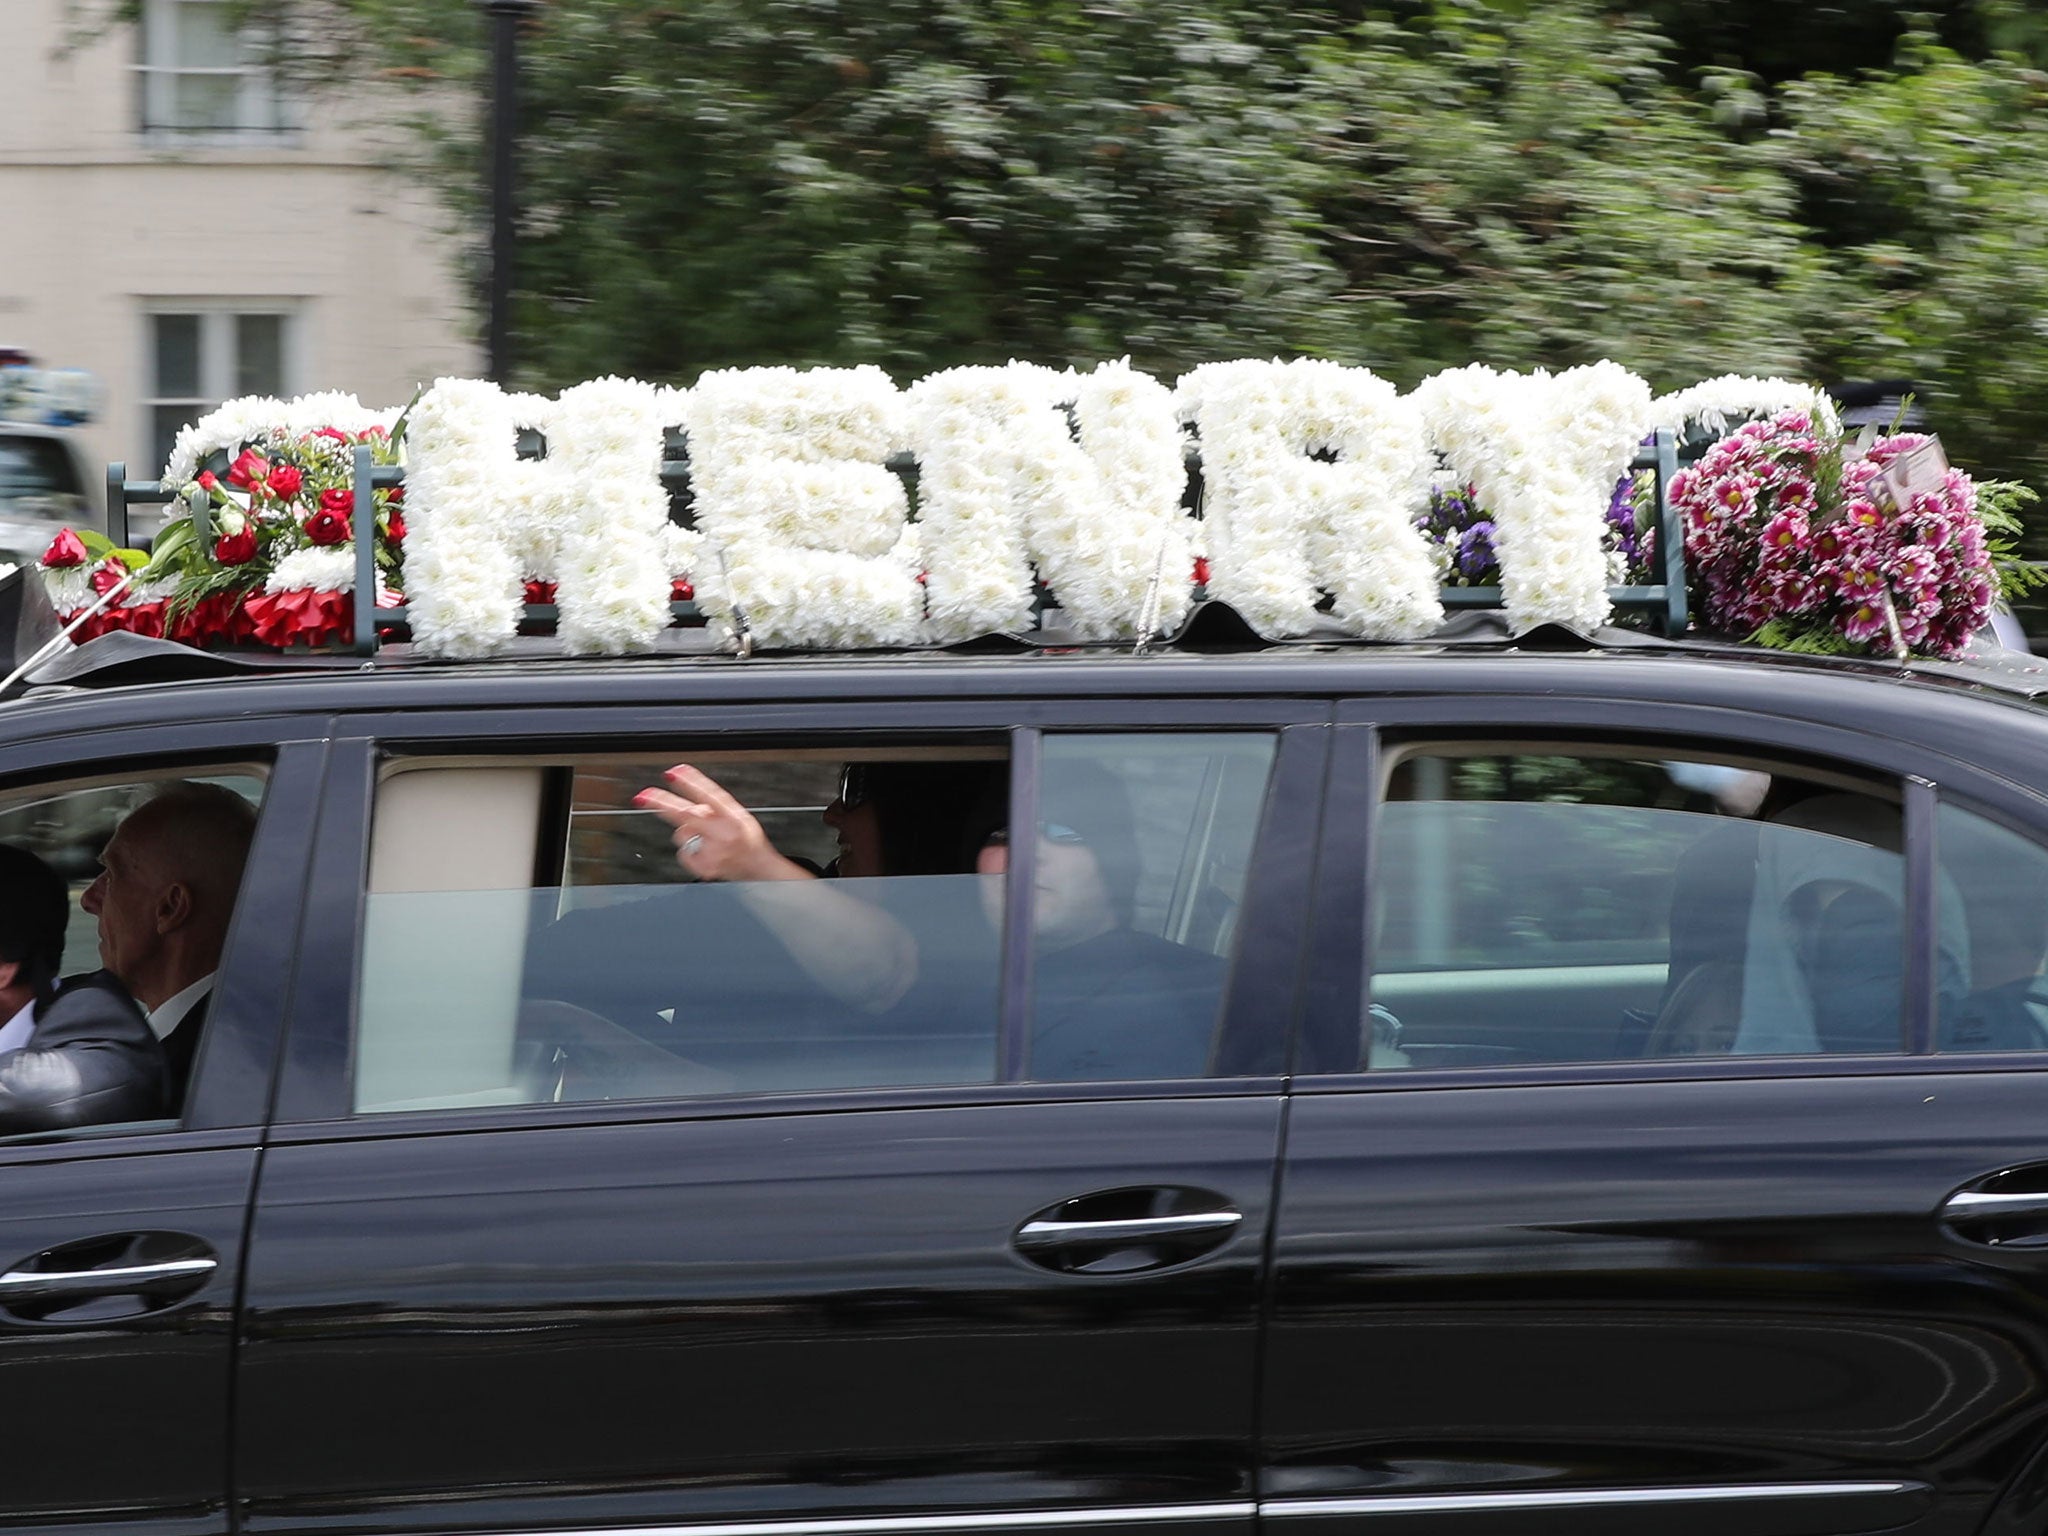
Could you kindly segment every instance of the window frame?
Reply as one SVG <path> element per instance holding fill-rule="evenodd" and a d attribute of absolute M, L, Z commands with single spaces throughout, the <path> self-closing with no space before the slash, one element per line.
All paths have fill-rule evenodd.
<path fill-rule="evenodd" d="M 1938 1061 L 1943 1070 L 2040 1070 L 2040 1056 L 1934 1052 L 1936 961 L 1934 819 L 1939 796 L 1955 785 L 2005 805 L 2027 835 L 2048 841 L 2048 800 L 1905 738 L 1776 714 L 1646 697 L 1494 694 L 1347 699 L 1339 702 L 1326 847 L 1333 852 L 1318 883 L 1308 965 L 1313 982 L 1297 1042 L 1293 1091 L 1318 1093 L 1700 1078 L 1770 1078 L 1918 1073 Z M 1833 764 L 1852 779 L 1894 781 L 1903 804 L 1906 869 L 1905 1049 L 1881 1055 L 1691 1057 L 1373 1072 L 1317 1067 L 1347 1034 L 1354 1040 L 1370 996 L 1373 883 L 1371 822 L 1378 809 L 1384 754 L 1401 746 L 1499 739 L 1641 749 L 1661 756 L 1756 757 L 1824 773 Z"/>
<path fill-rule="evenodd" d="M 451 739 L 446 720 L 410 714 L 359 717 L 336 737 L 310 872 L 303 926 L 321 942 L 301 944 L 285 1061 L 273 1121 L 278 1135 L 289 1140 L 424 1134 L 442 1129 L 587 1124 L 750 1114 L 1107 1098 L 1227 1096 L 1276 1091 L 1294 999 L 1323 781 L 1327 706 L 1300 700 L 1053 700 L 969 702 L 906 699 L 892 702 L 614 710 L 590 706 L 479 712 Z M 654 752 L 772 740 L 879 746 L 996 735 L 1011 740 L 1013 818 L 1020 786 L 1036 787 L 1019 756 L 1023 731 L 1121 734 L 1162 731 L 1267 730 L 1279 733 L 1257 836 L 1261 850 L 1245 892 L 1243 912 L 1267 914 L 1246 926 L 1226 985 L 1220 1037 L 1240 1056 L 1260 1054 L 1233 1044 L 1248 1035 L 1271 1045 L 1237 1075 L 1192 1080 L 1103 1082 L 1006 1082 L 463 1108 L 356 1116 L 349 1075 L 354 1046 L 357 975 L 368 875 L 370 819 L 382 763 L 389 754 L 501 761 L 586 752 Z M 1013 885 L 1028 875 L 1020 860 L 1010 866 Z M 1005 1020 L 1018 1003 L 1005 985 Z"/>
<path fill-rule="evenodd" d="M 0 1162 L 41 1161 L 45 1152 L 68 1158 L 92 1150 L 110 1154 L 235 1144 L 266 1121 L 284 1030 L 285 1007 L 315 807 L 319 804 L 328 753 L 324 739 L 297 739 L 270 720 L 199 741 L 194 731 L 151 732 L 163 747 L 152 752 L 128 730 L 39 743 L 5 742 L 0 795 L 31 787 L 88 788 L 259 768 L 265 783 L 256 829 L 220 966 L 218 983 L 181 1121 L 140 1123 L 132 1130 L 92 1127 L 0 1138 Z"/>
<path fill-rule="evenodd" d="M 136 22 L 134 61 L 132 65 L 137 132 L 145 141 L 170 147 L 286 141 L 296 135 L 301 125 L 276 70 L 260 58 L 249 58 L 257 45 L 243 26 L 233 30 L 242 61 L 230 66 L 186 64 L 177 52 L 178 18 L 183 10 L 205 8 L 224 11 L 229 0 L 143 0 Z M 187 77 L 235 79 L 234 124 L 188 124 L 177 120 L 176 82 Z"/>
<path fill-rule="evenodd" d="M 157 455 L 155 418 L 158 409 L 175 408 L 191 423 L 226 401 L 245 394 L 236 377 L 240 357 L 236 323 L 244 317 L 273 317 L 279 319 L 279 398 L 295 394 L 304 371 L 302 352 L 304 301 L 296 296 L 149 296 L 140 302 L 140 379 L 145 383 L 137 398 L 138 429 L 136 438 L 150 457 L 149 472 L 158 473 L 166 462 Z M 161 393 L 156 326 L 161 317 L 191 316 L 198 320 L 197 395 Z"/>

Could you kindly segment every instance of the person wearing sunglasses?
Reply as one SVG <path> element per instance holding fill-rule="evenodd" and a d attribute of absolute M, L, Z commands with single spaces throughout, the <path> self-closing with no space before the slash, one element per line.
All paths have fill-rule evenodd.
<path fill-rule="evenodd" d="M 1048 758 L 1041 777 L 1032 888 L 1032 1026 L 1028 1076 L 1041 1081 L 1204 1076 L 1209 1067 L 1214 1026 L 1220 1009 L 1223 965 L 1217 957 L 1138 930 L 1132 925 L 1140 865 L 1134 809 L 1124 782 L 1099 763 L 1080 757 Z M 986 836 L 977 859 L 984 910 L 991 927 L 1000 930 L 1009 880 L 1011 832 L 1000 825 Z"/>

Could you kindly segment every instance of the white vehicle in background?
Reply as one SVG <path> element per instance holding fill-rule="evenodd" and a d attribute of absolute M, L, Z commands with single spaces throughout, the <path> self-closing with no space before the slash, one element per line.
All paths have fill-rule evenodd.
<path fill-rule="evenodd" d="M 63 527 L 104 529 L 104 521 L 85 462 L 71 435 L 57 428 L 0 420 L 0 563 L 26 563 L 38 557 Z"/>

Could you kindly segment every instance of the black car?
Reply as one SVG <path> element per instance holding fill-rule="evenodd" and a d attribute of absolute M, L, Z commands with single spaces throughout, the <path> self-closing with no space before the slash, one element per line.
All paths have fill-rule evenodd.
<path fill-rule="evenodd" d="M 2048 673 L 2021 662 L 1890 667 L 1653 640 L 1500 637 L 1436 643 L 844 657 L 222 663 L 196 658 L 187 677 L 71 664 L 0 706 L 0 839 L 35 848 L 82 887 L 118 817 L 169 779 L 213 780 L 261 806 L 232 930 L 181 1116 L 0 1141 L 0 1334 L 10 1527 L 167 1536 L 657 1531 L 689 1536 L 882 1536 L 1051 1529 L 1231 1533 L 2038 1531 L 2048 1527 L 2048 996 L 2036 997 L 2048 930 Z M 683 761 L 719 783 L 801 872 L 855 852 L 849 813 L 884 806 L 887 855 L 834 881 L 694 882 L 638 794 Z M 79 919 L 71 962 L 93 965 L 92 923 Z"/>

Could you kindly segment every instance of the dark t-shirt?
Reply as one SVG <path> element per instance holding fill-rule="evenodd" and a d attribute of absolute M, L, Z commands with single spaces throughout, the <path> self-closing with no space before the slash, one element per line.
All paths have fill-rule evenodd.
<path fill-rule="evenodd" d="M 1221 999 L 1224 965 L 1216 956 L 1122 928 L 1063 950 L 1041 951 L 1035 957 L 1033 1038 L 1029 1074 L 1033 1079 L 1057 1081 L 1200 1077 L 1209 1071 L 1212 1041 Z"/>

